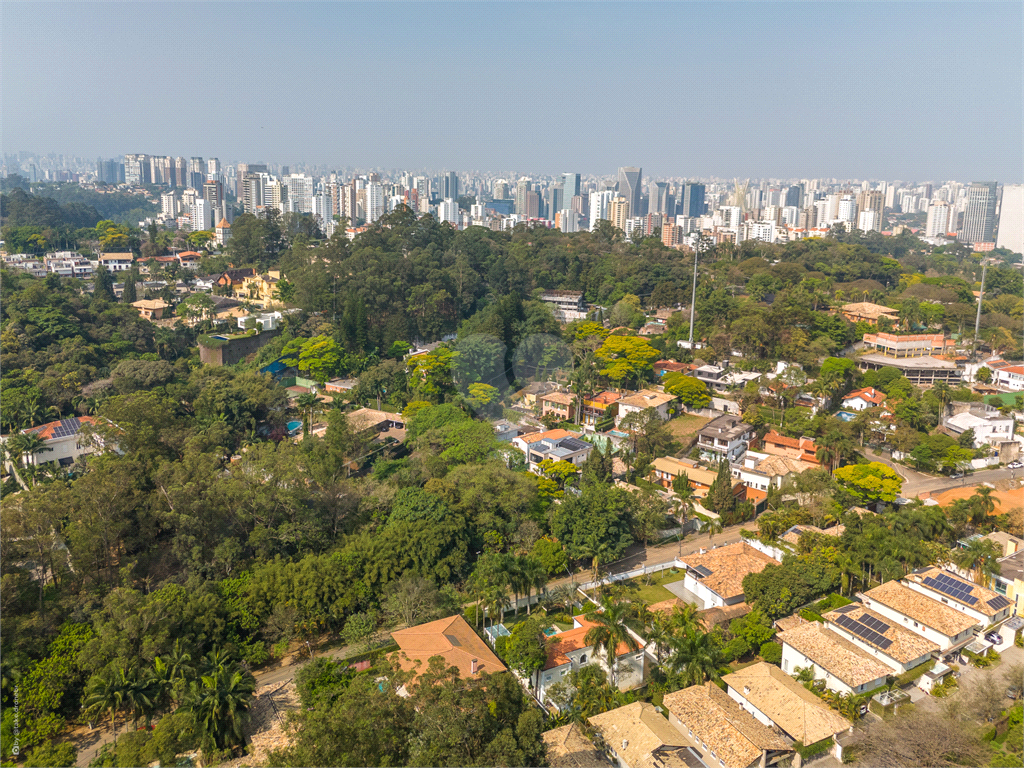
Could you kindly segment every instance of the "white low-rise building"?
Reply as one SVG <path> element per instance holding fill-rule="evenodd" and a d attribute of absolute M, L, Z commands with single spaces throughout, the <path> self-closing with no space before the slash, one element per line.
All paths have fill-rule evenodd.
<path fill-rule="evenodd" d="M 769 565 L 778 565 L 776 561 L 743 541 L 702 552 L 683 555 L 678 559 L 688 568 L 682 586 L 700 601 L 699 608 L 704 609 L 734 605 L 744 601 L 742 582 L 745 576 L 751 573 L 758 573 Z"/>
<path fill-rule="evenodd" d="M 782 668 L 787 674 L 796 675 L 800 669 L 813 668 L 815 680 L 823 680 L 827 688 L 843 694 L 860 694 L 883 685 L 892 671 L 890 667 L 841 636 L 828 627 L 816 621 L 801 621 L 798 625 L 777 635 L 775 641 L 783 645 Z"/>
<path fill-rule="evenodd" d="M 898 581 L 890 581 L 858 596 L 864 606 L 936 643 L 942 652 L 961 647 L 973 639 L 975 628 L 981 624 L 976 618 L 939 601 Z"/>
<path fill-rule="evenodd" d="M 955 574 L 937 567 L 931 567 L 915 571 L 907 576 L 903 583 L 912 590 L 919 592 L 969 616 L 984 627 L 1000 623 L 1011 614 L 1013 603 L 1003 595 L 974 583 Z"/>
<path fill-rule="evenodd" d="M 943 418 L 943 427 L 959 435 L 969 430 L 973 431 L 974 438 L 973 447 L 979 448 L 985 445 L 994 446 L 1013 440 L 1014 419 L 1009 416 L 1003 416 L 996 407 L 982 403 L 951 403 L 947 409 L 953 413 Z"/>
<path fill-rule="evenodd" d="M 932 659 L 940 650 L 938 644 L 857 603 L 852 603 L 824 614 L 827 625 L 834 632 L 889 666 L 895 674 L 902 674 Z"/>

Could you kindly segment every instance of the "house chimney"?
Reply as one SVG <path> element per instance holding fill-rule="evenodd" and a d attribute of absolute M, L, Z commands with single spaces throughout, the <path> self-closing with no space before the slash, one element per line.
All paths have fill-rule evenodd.
<path fill-rule="evenodd" d="M 625 750 L 628 746 L 629 742 L 627 739 L 623 739 L 622 742 L 622 750 Z"/>
<path fill-rule="evenodd" d="M 744 696 L 748 696 L 750 693 L 750 687 L 748 686 L 744 686 Z"/>
<path fill-rule="evenodd" d="M 471 674 L 475 675 L 478 671 L 478 660 L 474 658 L 471 662 Z"/>

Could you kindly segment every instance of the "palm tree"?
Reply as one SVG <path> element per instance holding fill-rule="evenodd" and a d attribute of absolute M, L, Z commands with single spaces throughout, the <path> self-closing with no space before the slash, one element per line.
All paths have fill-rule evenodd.
<path fill-rule="evenodd" d="M 612 688 L 616 688 L 616 662 L 619 645 L 625 645 L 629 652 L 636 651 L 640 645 L 628 630 L 629 624 L 637 624 L 634 615 L 635 608 L 632 604 L 605 599 L 602 603 L 601 610 L 588 612 L 584 618 L 593 624 L 584 637 L 584 642 L 588 645 L 603 649 L 610 671 Z"/>
<path fill-rule="evenodd" d="M 654 644 L 656 657 L 659 664 L 662 663 L 663 652 L 669 645 L 674 635 L 670 622 L 663 614 L 657 613 L 647 625 L 645 629 L 645 637 L 648 642 Z"/>
<path fill-rule="evenodd" d="M 667 663 L 671 670 L 680 676 L 682 686 L 699 685 L 710 679 L 717 680 L 720 676 L 718 671 L 721 660 L 720 652 L 712 636 L 707 633 L 696 631 L 676 638 L 673 644 L 673 652 Z"/>
<path fill-rule="evenodd" d="M 170 653 L 154 658 L 154 668 L 155 676 L 163 688 L 161 699 L 163 704 L 167 707 L 175 698 L 175 684 L 180 680 L 191 678 L 196 673 L 192 663 L 192 655 L 182 648 L 180 639 L 176 639 Z"/>
<path fill-rule="evenodd" d="M 49 452 L 53 450 L 39 434 L 33 432 L 23 433 L 14 436 L 9 440 L 9 444 L 12 457 L 12 461 L 22 460 L 22 464 L 26 458 L 29 464 L 35 464 L 34 458 L 36 454 L 43 452 Z"/>
<path fill-rule="evenodd" d="M 34 427 L 37 423 L 42 423 L 42 419 L 45 418 L 46 409 L 40 404 L 38 400 L 33 400 L 24 402 L 19 410 L 19 414 L 23 423 L 28 423 L 29 427 Z"/>
<path fill-rule="evenodd" d="M 673 480 L 672 489 L 675 495 L 675 502 L 677 514 L 681 513 L 680 525 L 685 528 L 687 518 L 687 514 L 693 507 L 695 493 L 691 485 L 687 474 L 684 472 Z"/>
<path fill-rule="evenodd" d="M 709 544 L 713 544 L 713 539 L 716 534 L 722 533 L 723 529 L 723 525 L 720 518 L 714 517 L 716 518 L 704 518 L 705 521 L 703 525 L 703 532 L 707 534 L 709 539 Z"/>
<path fill-rule="evenodd" d="M 933 386 L 932 390 L 933 392 L 939 400 L 943 409 L 951 397 L 951 391 L 947 381 L 937 381 Z"/>
<path fill-rule="evenodd" d="M 124 705 L 126 681 L 122 670 L 108 668 L 90 679 L 83 701 L 85 711 L 101 715 L 106 714 L 110 717 L 110 721 L 113 732 L 115 747 L 117 735 L 116 717 Z"/>
<path fill-rule="evenodd" d="M 315 394 L 307 392 L 299 395 L 296 399 L 296 405 L 302 414 L 303 420 L 303 436 L 309 435 L 308 434 L 313 414 L 317 408 L 319 401 Z"/>
<path fill-rule="evenodd" d="M 144 716 L 147 720 L 154 710 L 160 694 L 158 681 L 153 675 L 144 673 L 137 668 L 133 668 L 126 673 L 121 673 L 124 681 L 124 691 L 123 698 L 126 708 L 132 712 L 133 728 L 137 723 L 139 718 Z"/>
<path fill-rule="evenodd" d="M 986 517 L 995 511 L 996 502 L 992 497 L 993 488 L 986 486 L 979 486 L 975 492 L 972 498 L 970 499 L 972 506 L 983 512 L 984 516 Z"/>
<path fill-rule="evenodd" d="M 951 553 L 951 558 L 956 565 L 962 569 L 971 572 L 976 583 L 984 585 L 1000 570 L 997 560 L 1001 554 L 994 542 L 986 539 L 977 538 L 970 541 L 962 548 L 958 548 Z"/>
<path fill-rule="evenodd" d="M 256 680 L 248 673 L 231 664 L 202 677 L 200 682 L 193 682 L 185 707 L 193 712 L 197 730 L 200 736 L 204 751 L 231 748 L 239 745 L 243 739 L 243 726 L 246 720 Z"/>
<path fill-rule="evenodd" d="M 531 605 L 530 600 L 532 589 L 537 589 L 538 601 L 548 581 L 547 570 L 540 561 L 533 557 L 524 555 L 521 559 L 522 563 L 521 568 L 524 583 L 527 588 L 527 607 L 528 615 L 531 615 Z"/>

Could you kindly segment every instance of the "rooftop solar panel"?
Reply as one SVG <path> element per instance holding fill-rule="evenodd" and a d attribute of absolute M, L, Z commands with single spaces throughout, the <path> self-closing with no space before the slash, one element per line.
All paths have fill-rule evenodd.
<path fill-rule="evenodd" d="M 703 578 L 711 575 L 712 571 L 704 566 L 696 566 L 693 570 L 699 577 Z"/>
<path fill-rule="evenodd" d="M 857 603 L 851 603 L 851 604 L 835 609 L 835 612 L 843 614 L 847 613 L 860 607 Z"/>
<path fill-rule="evenodd" d="M 952 578 L 943 574 L 936 577 L 928 577 L 923 580 L 924 584 L 951 597 L 956 600 L 965 604 L 974 606 L 978 601 L 971 593 L 973 590 L 973 586 Z"/>
<path fill-rule="evenodd" d="M 989 607 L 998 611 L 1012 604 L 1006 597 L 998 596 L 989 601 Z"/>

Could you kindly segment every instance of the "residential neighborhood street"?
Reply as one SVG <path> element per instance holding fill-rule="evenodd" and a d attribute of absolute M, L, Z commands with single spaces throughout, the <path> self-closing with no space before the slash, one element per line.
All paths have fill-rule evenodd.
<path fill-rule="evenodd" d="M 864 453 L 868 459 L 882 463 L 895 470 L 905 480 L 900 494 L 906 498 L 914 498 L 926 493 L 933 494 L 953 488 L 978 485 L 984 482 L 993 484 L 999 481 L 1024 476 L 1024 470 L 1014 470 L 1004 467 L 974 472 L 961 479 L 953 479 L 925 474 L 893 461 L 888 455 L 878 453 L 865 446 Z"/>

